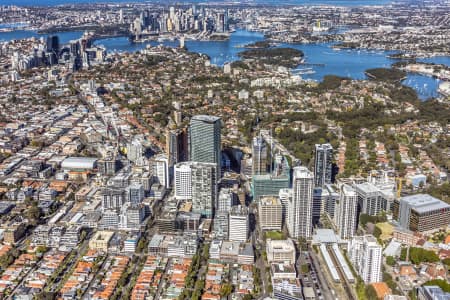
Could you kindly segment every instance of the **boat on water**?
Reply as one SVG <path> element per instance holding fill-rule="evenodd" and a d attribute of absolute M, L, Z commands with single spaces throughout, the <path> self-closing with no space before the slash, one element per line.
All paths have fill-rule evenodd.
<path fill-rule="evenodd" d="M 158 42 L 173 41 L 177 40 L 173 37 L 160 37 L 159 39 L 158 37 Z"/>
<path fill-rule="evenodd" d="M 313 74 L 317 73 L 312 69 L 314 68 L 303 68 L 301 69 L 296 69 L 292 70 L 292 73 L 296 74 L 305 75 L 309 74 Z"/>

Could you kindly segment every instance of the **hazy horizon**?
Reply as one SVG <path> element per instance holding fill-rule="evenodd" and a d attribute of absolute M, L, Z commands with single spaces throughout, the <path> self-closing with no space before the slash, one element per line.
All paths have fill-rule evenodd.
<path fill-rule="evenodd" d="M 374 5 L 383 5 L 394 2 L 399 2 L 392 0 L 319 0 L 286 0 L 282 1 L 270 0 L 253 0 L 235 1 L 199 0 L 179 1 L 145 0 L 69 0 L 6 0 L 1 5 L 33 6 L 51 6 L 67 4 L 84 4 L 91 3 L 89 4 L 102 3 L 146 3 L 144 2 L 153 3 L 163 3 L 167 4 L 174 3 L 172 4 L 179 3 L 184 4 L 193 3 L 232 3 L 232 2 L 244 4 L 256 4 L 279 5 L 288 5 L 329 4 L 345 6 Z"/>

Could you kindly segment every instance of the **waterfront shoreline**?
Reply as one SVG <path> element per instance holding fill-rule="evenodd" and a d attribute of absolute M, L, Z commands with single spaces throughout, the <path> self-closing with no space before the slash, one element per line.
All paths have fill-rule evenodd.
<path fill-rule="evenodd" d="M 367 69 L 363 61 L 371 61 L 370 67 L 389 67 L 397 60 L 386 57 L 393 53 L 389 51 L 382 51 L 381 53 L 361 50 L 359 53 L 355 50 L 341 51 L 333 51 L 331 43 L 292 44 L 280 43 L 276 47 L 292 47 L 301 50 L 305 53 L 305 65 L 312 65 L 315 71 L 302 74 L 302 79 L 309 80 L 322 81 L 323 77 L 328 74 L 333 74 L 346 77 L 350 77 L 355 80 L 362 80 L 366 79 L 364 72 Z M 221 66 L 226 62 L 230 62 L 240 60 L 237 54 L 244 49 L 243 46 L 259 41 L 264 41 L 265 39 L 263 34 L 259 32 L 243 30 L 239 29 L 230 36 L 230 40 L 224 41 L 198 40 L 194 40 L 187 38 L 185 41 L 186 46 L 189 51 L 208 55 L 211 59 L 211 63 L 216 65 Z M 149 45 L 155 46 L 161 44 L 171 47 L 178 47 L 178 43 L 176 40 L 159 42 L 155 41 L 131 44 L 127 37 L 108 37 L 95 40 L 95 45 L 104 45 L 108 52 L 131 52 L 143 50 Z M 423 100 L 432 97 L 439 97 L 438 88 L 437 84 L 434 79 L 425 76 L 417 77 L 408 73 L 408 79 L 401 83 L 415 88 Z M 58 35 L 63 44 L 68 41 L 81 37 L 82 32 L 65 32 Z M 42 37 L 47 35 L 40 35 L 36 32 L 22 32 L 22 34 L 29 34 L 29 37 Z M 443 59 L 447 57 L 441 56 L 440 57 L 428 58 L 428 60 Z M 12 37 L 12 33 L 7 33 L 7 36 Z M 0 33 L 0 40 L 2 40 L 2 33 Z M 341 67 L 344 63 L 346 67 Z"/>

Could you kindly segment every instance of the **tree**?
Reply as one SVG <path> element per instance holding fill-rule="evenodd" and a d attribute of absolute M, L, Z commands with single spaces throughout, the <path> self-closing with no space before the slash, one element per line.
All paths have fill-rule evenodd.
<path fill-rule="evenodd" d="M 434 280 L 430 280 L 423 284 L 426 286 L 434 286 L 432 285 L 438 286 L 445 292 L 450 293 L 450 283 L 449 283 L 445 280 L 438 279 Z"/>
<path fill-rule="evenodd" d="M 26 211 L 25 215 L 27 219 L 29 219 L 31 225 L 35 226 L 39 223 L 42 213 L 39 207 L 35 204 L 34 204 Z"/>
<path fill-rule="evenodd" d="M 424 262 L 435 262 L 439 261 L 439 258 L 435 252 L 430 250 L 426 250 L 422 248 L 411 247 L 409 251 L 409 257 L 410 261 L 414 264 L 418 264 Z M 406 249 L 402 249 L 402 253 L 401 257 L 402 259 L 406 259 Z"/>
<path fill-rule="evenodd" d="M 446 265 L 448 267 L 450 267 L 450 258 L 446 258 L 442 260 L 442 263 Z"/>
<path fill-rule="evenodd" d="M 377 299 L 378 297 L 378 296 L 374 287 L 372 286 L 374 285 L 369 285 L 366 290 L 366 293 L 367 299 Z"/>
<path fill-rule="evenodd" d="M 392 277 L 389 273 L 385 272 L 383 272 L 383 279 L 382 281 L 386 283 L 393 292 L 393 294 L 398 294 L 399 292 L 397 288 L 397 284 L 396 283 L 392 278 Z"/>
<path fill-rule="evenodd" d="M 374 231 L 373 233 L 374 237 L 379 238 L 380 238 L 381 234 L 382 234 L 382 230 L 377 226 L 374 227 Z"/>
<path fill-rule="evenodd" d="M 414 289 L 412 289 L 408 294 L 409 299 L 412 300 L 417 300 L 416 290 Z"/>
<path fill-rule="evenodd" d="M 41 245 L 37 247 L 36 250 L 37 253 L 42 254 L 46 252 L 47 251 L 47 247 Z"/>
<path fill-rule="evenodd" d="M 136 251 L 137 253 L 141 253 L 144 249 L 146 244 L 146 238 L 144 237 L 140 239 L 138 243 Z"/>
<path fill-rule="evenodd" d="M 52 300 L 56 298 L 56 294 L 52 292 L 47 292 L 43 291 L 43 292 L 36 294 L 34 297 L 35 300 Z"/>
<path fill-rule="evenodd" d="M 309 268 L 308 264 L 302 264 L 301 267 L 301 272 L 305 274 L 309 272 Z"/>
<path fill-rule="evenodd" d="M 80 241 L 82 241 L 86 238 L 87 234 L 88 233 L 84 230 L 82 230 L 80 234 Z"/>
<path fill-rule="evenodd" d="M 386 264 L 391 265 L 389 266 L 394 266 L 396 262 L 395 258 L 392 256 L 387 256 L 386 259 Z"/>
<path fill-rule="evenodd" d="M 228 283 L 224 284 L 221 288 L 220 293 L 221 297 L 226 297 L 231 294 L 231 293 L 233 289 L 232 285 Z"/>

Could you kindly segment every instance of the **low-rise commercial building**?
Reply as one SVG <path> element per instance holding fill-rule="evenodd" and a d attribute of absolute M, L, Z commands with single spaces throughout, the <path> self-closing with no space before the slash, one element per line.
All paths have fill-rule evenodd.
<path fill-rule="evenodd" d="M 292 240 L 288 239 L 289 240 L 272 240 L 268 239 L 266 243 L 266 247 L 267 259 L 269 263 L 280 263 L 295 264 L 296 258 L 296 253 L 295 246 Z"/>
<path fill-rule="evenodd" d="M 415 195 L 407 196 L 394 201 L 393 214 L 394 219 L 398 221 L 400 227 L 408 230 L 422 232 L 428 232 L 440 229 L 440 228 L 447 227 L 450 223 L 450 205 L 442 201 L 427 194 L 417 194 Z"/>
<path fill-rule="evenodd" d="M 110 231 L 99 231 L 94 234 L 94 235 L 89 242 L 89 248 L 92 249 L 102 251 L 106 253 L 108 251 L 108 247 L 112 238 L 113 238 L 114 234 L 114 232 Z"/>

